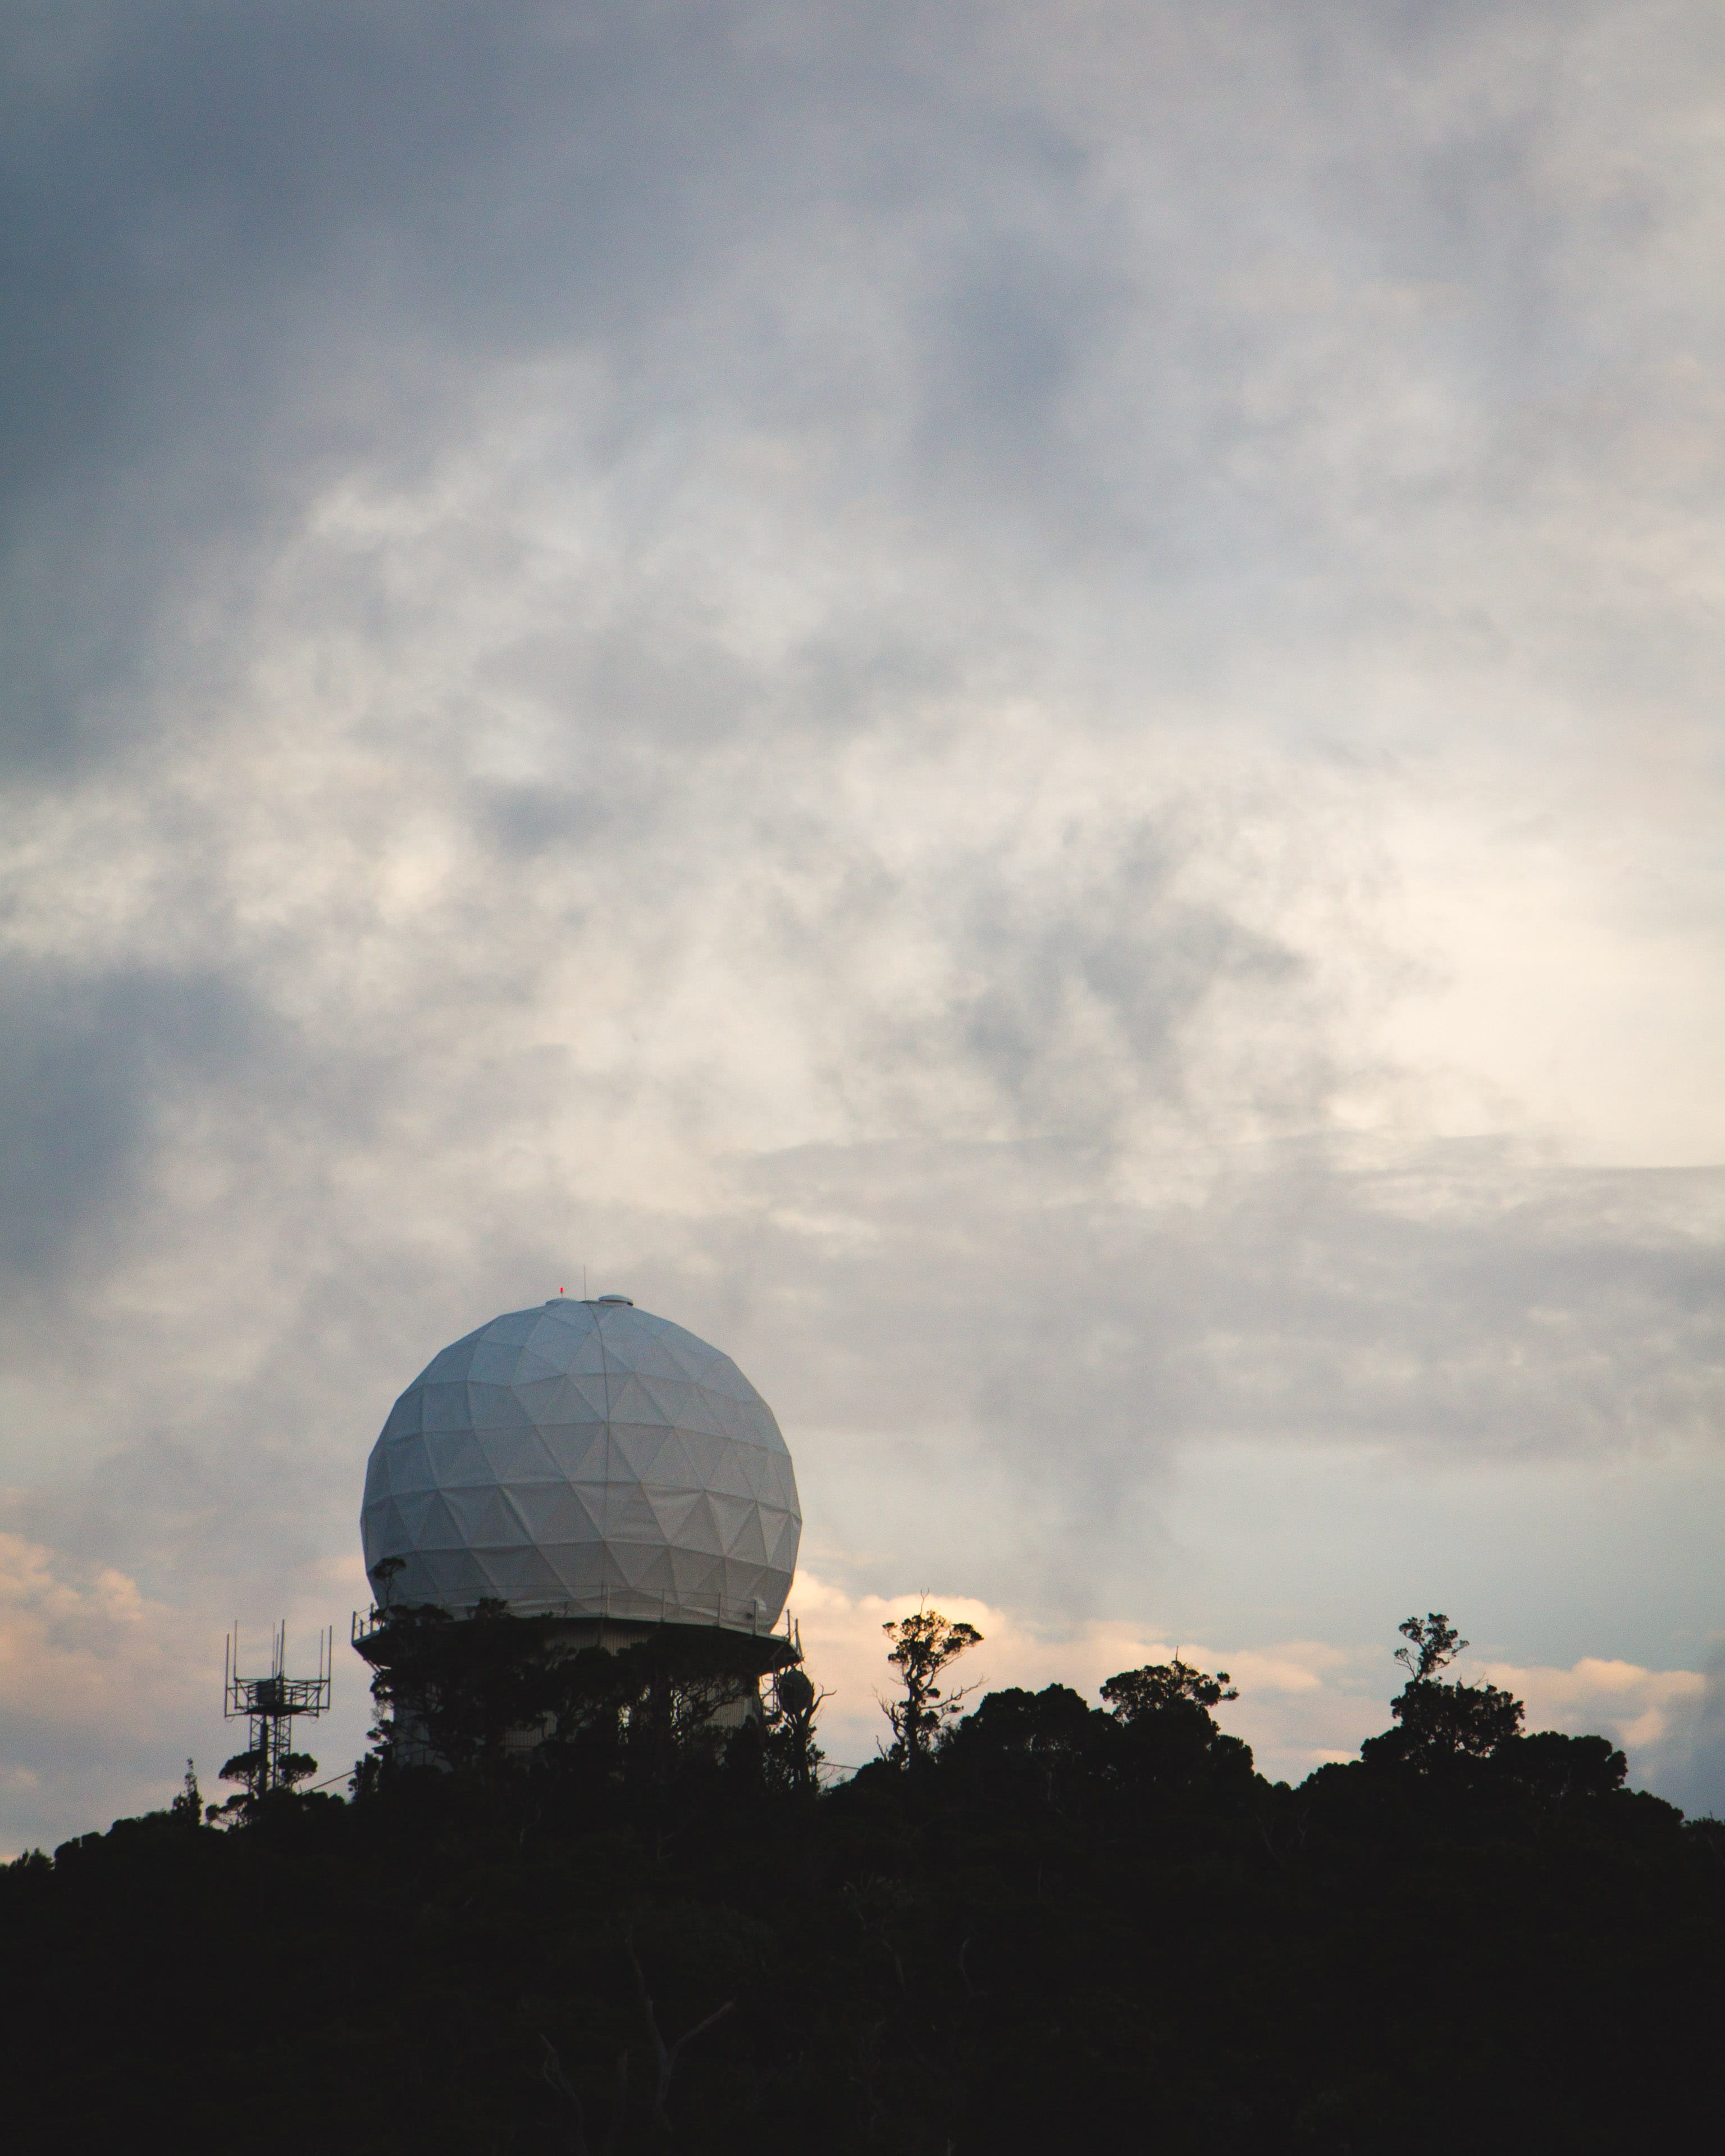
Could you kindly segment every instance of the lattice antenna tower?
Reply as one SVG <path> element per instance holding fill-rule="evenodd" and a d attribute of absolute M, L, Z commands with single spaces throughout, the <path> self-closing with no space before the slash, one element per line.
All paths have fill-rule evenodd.
<path fill-rule="evenodd" d="M 249 1725 L 247 1790 L 254 1802 L 277 1788 L 292 1785 L 288 1769 L 293 1750 L 293 1722 L 299 1717 L 319 1717 L 330 1707 L 333 1661 L 333 1626 L 319 1634 L 319 1671 L 315 1677 L 289 1677 L 285 1671 L 285 1620 L 273 1635 L 271 1672 L 267 1676 L 245 1677 L 239 1675 L 239 1630 L 237 1620 L 224 1652 L 224 1720 L 247 1719 Z"/>

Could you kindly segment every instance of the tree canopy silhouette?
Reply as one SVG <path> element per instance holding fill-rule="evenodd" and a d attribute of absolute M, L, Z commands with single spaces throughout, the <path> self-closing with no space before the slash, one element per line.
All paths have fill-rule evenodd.
<path fill-rule="evenodd" d="M 818 2147 L 838 2156 L 1036 2156 L 1074 2146 L 1191 2156 L 1412 2156 L 1679 2147 L 1712 2087 L 1717 2020 L 1725 2005 L 1725 1830 L 1627 1788 L 1625 1755 L 1603 1737 L 1533 1732 L 1507 1692 L 1449 1676 L 1462 1643 L 1446 1617 L 1420 1619 L 1385 1731 L 1295 1786 L 1267 1780 L 1219 1717 L 1239 1696 L 1226 1676 L 1175 1661 L 1115 1674 L 1096 1700 L 1066 1685 L 993 1691 L 959 1713 L 945 1672 L 975 1640 L 925 1607 L 889 1635 L 889 1671 L 927 1682 L 916 1771 L 883 1758 L 824 1794 L 814 1774 L 819 1686 L 801 1671 L 782 1676 L 762 1715 L 718 1741 L 694 1707 L 660 1713 L 649 1663 L 615 1656 L 543 1709 L 544 1742 L 523 1753 L 449 1680 L 450 1758 L 437 1768 L 377 1753 L 351 1797 L 277 1791 L 222 1831 L 200 1824 L 195 1772 L 165 1809 L 0 1869 L 0 2006 L 8 2041 L 8 2128 L 19 2148 L 125 2148 L 172 2135 L 185 2145 L 358 2156 L 408 2147 L 424 2156 L 640 2156 L 670 2147 L 708 2156 Z M 235 2012 L 189 2011 L 213 1968 L 245 1972 Z"/>
<path fill-rule="evenodd" d="M 1395 1650 L 1394 1659 L 1406 1669 L 1412 1681 L 1423 1682 L 1435 1676 L 1471 1644 L 1461 1637 L 1444 1612 L 1431 1612 L 1424 1620 L 1411 1614 L 1397 1627 L 1407 1643 Z"/>

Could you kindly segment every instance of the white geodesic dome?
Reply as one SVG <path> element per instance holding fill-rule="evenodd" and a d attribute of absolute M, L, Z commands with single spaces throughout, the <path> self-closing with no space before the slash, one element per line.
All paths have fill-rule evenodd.
<path fill-rule="evenodd" d="M 541 1307 L 502 1315 L 441 1352 L 398 1399 L 370 1455 L 361 1528 L 368 1575 L 387 1558 L 403 1560 L 387 1590 L 389 1601 L 470 1610 L 480 1598 L 500 1598 L 513 1611 L 771 1630 L 788 1595 L 802 1524 L 791 1457 L 770 1408 L 728 1357 L 680 1327 L 614 1296 L 591 1301 L 557 1298 Z"/>

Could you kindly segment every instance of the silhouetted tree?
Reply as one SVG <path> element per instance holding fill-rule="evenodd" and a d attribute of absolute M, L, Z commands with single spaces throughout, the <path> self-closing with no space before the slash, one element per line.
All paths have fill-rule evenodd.
<path fill-rule="evenodd" d="M 1191 1798 L 1230 1789 L 1236 1798 L 1250 1789 L 1253 1758 L 1249 1745 L 1220 1730 L 1209 1709 L 1240 1696 L 1225 1671 L 1208 1674 L 1176 1657 L 1175 1661 L 1119 1673 L 1105 1681 L 1100 1691 L 1125 1739 L 1119 1755 L 1119 1770 L 1127 1785 L 1142 1799 Z"/>
<path fill-rule="evenodd" d="M 201 1793 L 197 1779 L 194 1762 L 188 1757 L 182 1791 L 171 1801 L 170 1816 L 182 1825 L 197 1826 L 203 1822 L 203 1808 Z"/>
<path fill-rule="evenodd" d="M 1438 1772 L 1459 1763 L 1488 1759 L 1502 1743 L 1518 1735 L 1524 1716 L 1524 1706 L 1508 1691 L 1486 1683 L 1470 1685 L 1426 1680 L 1410 1682 L 1390 1707 L 1398 1727 L 1365 1742 L 1361 1754 L 1369 1763 L 1402 1763 L 1422 1773 Z"/>
<path fill-rule="evenodd" d="M 1493 1760 L 1506 1781 L 1545 1805 L 1563 1807 L 1601 1801 L 1623 1791 L 1628 1774 L 1626 1755 L 1599 1735 L 1568 1735 L 1549 1731 L 1500 1738 Z"/>
<path fill-rule="evenodd" d="M 887 1658 L 898 1670 L 903 1697 L 881 1702 L 893 1731 L 893 1741 L 884 1754 L 894 1765 L 907 1768 L 927 1763 L 943 1730 L 957 1713 L 967 1691 L 944 1695 L 938 1680 L 951 1663 L 983 1640 L 979 1631 L 967 1622 L 954 1622 L 924 1605 L 904 1620 L 889 1620 L 882 1628 L 891 1644 Z"/>
<path fill-rule="evenodd" d="M 769 1774 L 799 1793 L 809 1794 L 818 1786 L 818 1768 L 824 1755 L 814 1741 L 815 1716 L 830 1692 L 819 1689 L 801 1667 L 793 1666 L 776 1672 L 772 1683 L 770 1701 L 764 1716 L 763 1741 Z"/>
<path fill-rule="evenodd" d="M 249 1817 L 259 1801 L 271 1790 L 291 1791 L 317 1772 L 319 1762 L 311 1755 L 289 1751 L 275 1763 L 272 1779 L 270 1758 L 266 1750 L 256 1747 L 228 1759 L 219 1771 L 219 1779 L 244 1784 L 242 1792 L 218 1806 L 208 1807 L 207 1819 L 231 1820 Z M 176 1813 L 186 1800 L 184 1797 L 175 1800 Z M 188 1792 L 195 1792 L 195 1784 L 188 1779 Z"/>
<path fill-rule="evenodd" d="M 1390 1707 L 1396 1727 L 1363 1743 L 1362 1759 L 1368 1767 L 1407 1767 L 1424 1775 L 1445 1774 L 1490 1759 L 1501 1745 L 1519 1736 L 1525 1707 L 1508 1692 L 1488 1683 L 1444 1682 L 1438 1675 L 1468 1645 L 1443 1612 L 1406 1618 L 1399 1627 L 1408 1644 L 1396 1650 L 1396 1658 L 1409 1672 L 1409 1680 Z"/>
<path fill-rule="evenodd" d="M 1149 1666 L 1110 1677 L 1100 1689 L 1117 1721 L 1128 1722 L 1183 1703 L 1194 1705 L 1206 1711 L 1240 1696 L 1224 1670 L 1210 1676 L 1177 1658 L 1171 1665 Z"/>
<path fill-rule="evenodd" d="M 986 1695 L 973 1712 L 952 1725 L 940 1748 L 942 1771 L 981 1794 L 1012 1800 L 1027 1798 L 1042 1808 L 1083 1804 L 1091 1781 L 1109 1773 L 1121 1736 L 1111 1719 L 1091 1707 L 1076 1691 L 1056 1682 L 1035 1693 L 1014 1687 Z"/>
<path fill-rule="evenodd" d="M 370 1577 L 376 1586 L 377 1602 L 380 1609 L 388 1610 L 391 1603 L 393 1582 L 405 1568 L 406 1559 L 398 1556 L 383 1558 L 371 1570 Z"/>
<path fill-rule="evenodd" d="M 557 1685 L 544 1653 L 547 1627 L 545 1620 L 516 1616 L 499 1599 L 485 1599 L 465 1621 L 435 1604 L 385 1607 L 372 1688 L 375 1699 L 390 1712 L 377 1730 L 387 1757 L 413 1756 L 422 1746 L 450 1767 L 470 1769 L 495 1763 L 512 1732 L 542 1724 L 556 1702 Z"/>
<path fill-rule="evenodd" d="M 1408 1670 L 1411 1682 L 1423 1682 L 1434 1678 L 1471 1644 L 1461 1637 L 1445 1613 L 1432 1612 L 1423 1620 L 1414 1614 L 1402 1621 L 1398 1629 L 1409 1643 L 1395 1650 L 1394 1658 Z"/>

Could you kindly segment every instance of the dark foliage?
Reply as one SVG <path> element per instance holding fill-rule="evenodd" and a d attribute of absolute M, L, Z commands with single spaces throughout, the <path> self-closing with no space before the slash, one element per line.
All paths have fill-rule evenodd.
<path fill-rule="evenodd" d="M 1425 1679 L 1410 1682 L 1390 1707 L 1398 1727 L 1368 1741 L 1362 1755 L 1369 1764 L 1400 1763 L 1425 1775 L 1466 1771 L 1491 1758 L 1505 1742 L 1517 1736 L 1523 1717 L 1523 1707 L 1507 1692 L 1488 1684 L 1472 1686 Z"/>
<path fill-rule="evenodd" d="M 1625 1789 L 1623 1758 L 1602 1738 L 1522 1734 L 1517 1702 L 1413 1668 L 1387 1735 L 1296 1788 L 1266 1783 L 1212 1716 L 1226 1682 L 1178 1663 L 1111 1679 L 1101 1710 L 1065 1687 L 992 1693 L 932 1743 L 916 1772 L 880 1760 L 824 1796 L 813 1789 L 810 1700 L 787 1685 L 768 1722 L 716 1745 L 689 1711 L 629 1731 L 643 1676 L 612 1656 L 587 1694 L 536 1704 L 552 1734 L 529 1763 L 508 1761 L 490 1705 L 451 1702 L 470 1758 L 456 1773 L 372 1763 L 350 1801 L 280 1793 L 228 1832 L 198 1825 L 195 1781 L 169 1809 L 0 1871 L 9 2140 L 23 2150 L 175 2145 L 485 2156 L 662 2150 L 997 2156 L 1073 2148 L 1212 2156 L 1654 2148 L 1681 2145 L 1712 2087 L 1725 1981 L 1725 1830 Z"/>
<path fill-rule="evenodd" d="M 924 1604 L 916 1612 L 882 1626 L 889 1643 L 888 1660 L 897 1672 L 900 1697 L 881 1702 L 892 1732 L 892 1742 L 884 1755 L 896 1766 L 917 1771 L 926 1765 L 959 1712 L 966 1692 L 947 1692 L 939 1681 L 955 1660 L 982 1640 L 982 1634 L 968 1623 L 951 1620 Z"/>
<path fill-rule="evenodd" d="M 1460 1636 L 1458 1629 L 1451 1625 L 1445 1613 L 1430 1612 L 1424 1620 L 1412 1614 L 1397 1627 L 1406 1644 L 1395 1650 L 1394 1658 L 1407 1671 L 1410 1682 L 1420 1683 L 1435 1678 L 1471 1643 Z"/>

